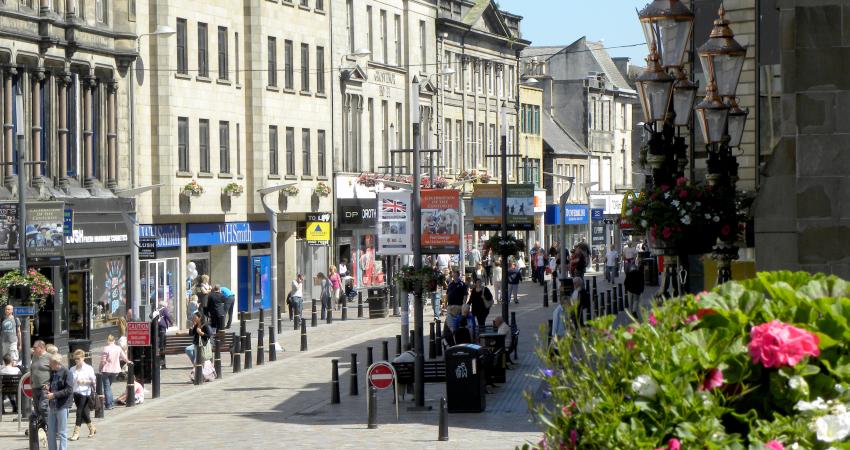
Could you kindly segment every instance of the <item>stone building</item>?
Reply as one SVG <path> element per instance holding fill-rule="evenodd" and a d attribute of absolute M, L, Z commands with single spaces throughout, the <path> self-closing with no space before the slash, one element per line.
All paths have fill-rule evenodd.
<path fill-rule="evenodd" d="M 120 198 L 122 192 L 133 186 L 135 171 L 133 155 L 128 151 L 128 136 L 121 132 L 128 126 L 128 66 L 135 55 L 136 30 L 125 2 L 58 0 L 0 1 L 0 90 L 0 115 L 3 125 L 0 158 L 4 164 L 0 200 L 4 209 L 18 203 L 17 177 L 25 174 L 25 194 L 28 210 L 26 220 L 16 220 L 14 227 L 4 226 L 0 236 L 4 248 L 16 248 L 16 236 L 24 237 L 29 264 L 51 280 L 57 292 L 35 316 L 34 337 L 53 343 L 66 351 L 70 340 L 84 339 L 100 343 L 116 332 L 118 323 L 133 307 L 134 283 L 130 283 L 131 249 L 131 225 L 136 206 L 132 198 Z M 18 268 L 18 252 L 5 251 L 0 271 Z M 29 162 L 25 171 L 13 164 L 21 152 Z"/>
<path fill-rule="evenodd" d="M 330 2 L 321 0 L 252 0 L 237 3 L 229 0 L 161 0 L 136 3 L 134 31 L 141 36 L 164 25 L 176 32 L 170 36 L 147 35 L 139 41 L 139 55 L 133 66 L 136 123 L 132 129 L 138 172 L 136 186 L 161 185 L 157 190 L 139 196 L 141 234 L 158 240 L 158 259 L 141 263 L 143 298 L 168 303 L 181 326 L 186 323 L 185 304 L 193 273 L 209 274 L 213 283 L 228 287 L 237 295 L 236 309 L 253 314 L 274 308 L 286 294 L 290 282 L 298 272 L 305 275 L 304 296 L 310 300 L 318 272 L 328 270 L 327 246 L 309 246 L 305 224 L 312 214 L 331 213 L 332 204 L 326 188 L 331 188 L 331 79 L 332 57 Z M 264 213 L 264 199 L 271 214 Z M 189 189 L 193 183 L 203 191 Z"/>

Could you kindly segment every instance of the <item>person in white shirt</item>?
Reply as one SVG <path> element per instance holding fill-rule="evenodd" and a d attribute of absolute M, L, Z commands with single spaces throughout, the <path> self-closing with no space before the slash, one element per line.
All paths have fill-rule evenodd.
<path fill-rule="evenodd" d="M 6 353 L 3 357 L 3 361 L 4 365 L 0 368 L 0 376 L 5 375 L 20 375 L 21 371 L 19 367 L 15 365 L 15 361 L 10 354 Z M 9 399 L 12 409 L 12 413 L 17 413 L 17 402 L 16 395 L 12 394 L 5 394 L 4 397 Z M 0 398 L 0 408 L 3 408 L 2 402 L 4 398 Z"/>
<path fill-rule="evenodd" d="M 347 274 L 348 269 L 347 268 L 347 260 L 345 259 L 341 259 L 339 264 L 338 271 L 340 277 L 345 277 Z"/>
<path fill-rule="evenodd" d="M 634 243 L 630 242 L 625 247 L 623 250 L 624 268 L 624 272 L 629 272 L 635 265 L 635 259 L 637 255 L 637 250 L 635 247 Z"/>
<path fill-rule="evenodd" d="M 496 316 L 494 320 L 494 324 L 497 329 L 497 333 L 505 336 L 505 351 L 511 348 L 512 339 L 512 335 L 510 326 L 506 324 L 501 316 Z"/>
<path fill-rule="evenodd" d="M 292 304 L 295 308 L 294 312 L 296 316 L 298 316 L 300 321 L 302 312 L 303 300 L 303 275 L 299 273 L 296 277 L 296 279 L 291 282 L 291 300 Z"/>
<path fill-rule="evenodd" d="M 89 438 L 95 437 L 96 429 L 91 420 L 90 412 L 94 406 L 93 402 L 95 390 L 96 380 L 95 372 L 91 366 L 85 362 L 85 352 L 79 349 L 74 352 L 72 357 L 75 364 L 70 370 L 71 375 L 74 381 L 73 394 L 74 401 L 76 408 L 76 420 L 74 430 L 72 435 L 69 439 L 73 441 L 79 440 L 82 423 L 85 422 L 89 430 Z"/>
<path fill-rule="evenodd" d="M 492 270 L 492 274 L 494 290 L 495 294 L 495 303 L 499 303 L 501 298 L 502 288 L 502 280 L 503 272 L 500 261 L 496 261 Z"/>
<path fill-rule="evenodd" d="M 611 245 L 609 251 L 605 254 L 606 260 L 606 267 L 605 278 L 608 282 L 613 283 L 616 281 L 617 275 L 617 266 L 618 262 L 619 254 L 615 249 L 614 245 Z"/>

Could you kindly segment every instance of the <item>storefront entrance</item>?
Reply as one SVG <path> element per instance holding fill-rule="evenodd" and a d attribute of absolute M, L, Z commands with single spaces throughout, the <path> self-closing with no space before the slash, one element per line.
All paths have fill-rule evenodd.
<path fill-rule="evenodd" d="M 69 337 L 72 339 L 87 339 L 87 331 L 89 328 L 89 317 L 86 301 L 89 296 L 89 284 L 90 272 L 86 270 L 84 271 L 71 271 L 68 275 L 68 284 L 67 295 L 70 311 Z"/>
<path fill-rule="evenodd" d="M 143 302 L 148 301 L 153 308 L 158 308 L 164 301 L 167 305 L 168 310 L 173 322 L 172 328 L 179 328 L 185 319 L 179 303 L 179 258 L 168 258 L 156 260 L 140 262 L 141 296 Z"/>

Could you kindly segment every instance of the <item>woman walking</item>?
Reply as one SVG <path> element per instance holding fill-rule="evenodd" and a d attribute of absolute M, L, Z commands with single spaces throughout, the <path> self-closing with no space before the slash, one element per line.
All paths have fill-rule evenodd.
<path fill-rule="evenodd" d="M 100 368 L 104 387 L 105 401 L 105 407 L 109 410 L 113 409 L 114 405 L 113 395 L 111 386 L 117 376 L 121 371 L 121 362 L 129 362 L 127 355 L 115 342 L 115 336 L 109 335 L 107 339 L 107 346 L 104 347 L 101 359 Z"/>
<path fill-rule="evenodd" d="M 473 313 L 479 326 L 485 326 L 487 317 L 493 304 L 493 298 L 491 293 L 488 288 L 484 287 L 483 280 L 477 279 L 470 294 L 469 301 Z"/>
<path fill-rule="evenodd" d="M 79 349 L 74 352 L 72 357 L 75 364 L 70 370 L 74 383 L 74 391 L 73 395 L 76 412 L 75 426 L 70 440 L 75 441 L 79 439 L 80 435 L 80 430 L 82 423 L 86 424 L 89 431 L 88 437 L 93 438 L 96 433 L 96 429 L 91 420 L 90 412 L 94 405 L 93 400 L 94 388 L 96 381 L 95 373 L 93 368 L 85 362 L 85 352 Z"/>
<path fill-rule="evenodd" d="M 340 275 L 338 274 L 335 266 L 331 265 L 329 269 L 328 281 L 330 282 L 332 291 L 331 300 L 334 304 L 338 303 L 341 304 L 343 300 L 341 296 L 342 282 Z"/>
<path fill-rule="evenodd" d="M 331 293 L 332 289 L 332 284 L 326 276 L 321 271 L 317 274 L 320 284 L 320 291 L 321 313 L 321 320 L 325 320 L 326 314 L 333 313 L 329 312 L 334 308 L 333 302 L 333 298 Z"/>

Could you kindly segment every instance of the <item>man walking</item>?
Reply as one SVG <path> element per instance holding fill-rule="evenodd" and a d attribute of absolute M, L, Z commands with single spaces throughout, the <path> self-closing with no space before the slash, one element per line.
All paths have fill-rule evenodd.
<path fill-rule="evenodd" d="M 21 323 L 19 319 L 13 315 L 13 307 L 10 303 L 5 306 L 2 322 L 0 325 L 0 352 L 0 358 L 4 357 L 8 353 L 16 363 L 20 360 L 20 353 L 22 350 Z"/>
<path fill-rule="evenodd" d="M 522 280 L 522 273 L 517 267 L 517 263 L 511 263 L 510 268 L 507 273 L 508 279 L 509 290 L 508 297 L 505 301 L 510 302 L 513 298 L 514 303 L 518 305 L 518 291 L 519 285 Z"/>
<path fill-rule="evenodd" d="M 635 266 L 635 262 L 637 254 L 637 250 L 633 242 L 628 242 L 623 250 L 624 268 L 624 272 L 627 273 Z"/>
<path fill-rule="evenodd" d="M 455 305 L 461 306 L 465 303 L 468 292 L 468 286 L 462 281 L 459 270 L 452 270 L 452 279 L 447 288 L 447 302 L 448 306 Z"/>
<path fill-rule="evenodd" d="M 226 318 L 224 324 L 224 329 L 228 329 L 231 327 L 233 314 L 233 309 L 235 301 L 235 294 L 228 288 L 224 286 L 220 286 L 222 296 L 224 297 L 224 311 Z"/>
<path fill-rule="evenodd" d="M 154 313 L 156 318 L 158 319 L 157 323 L 158 339 L 158 346 L 160 358 L 160 365 L 162 369 L 166 369 L 166 362 L 165 353 L 167 329 L 173 325 L 173 321 L 169 313 L 166 300 L 162 300 L 157 311 Z"/>
<path fill-rule="evenodd" d="M 299 322 L 302 317 L 303 295 L 303 275 L 299 273 L 296 277 L 291 283 L 291 301 L 294 308 L 294 313 L 298 318 Z"/>
<path fill-rule="evenodd" d="M 615 249 L 613 244 L 609 246 L 609 250 L 606 254 L 606 265 L 605 278 L 609 283 L 613 283 L 616 281 L 617 275 L 618 270 L 617 269 L 619 254 Z"/>
<path fill-rule="evenodd" d="M 47 392 L 42 388 L 50 382 L 50 365 L 45 344 L 42 340 L 36 340 L 32 347 L 32 359 L 30 367 L 31 381 L 33 397 L 33 406 L 32 413 L 34 421 L 38 430 L 40 440 L 46 445 L 46 434 L 44 430 L 47 422 L 48 405 Z"/>
<path fill-rule="evenodd" d="M 45 384 L 42 388 L 46 393 L 45 397 L 49 401 L 48 422 L 48 450 L 67 450 L 67 426 L 68 412 L 73 401 L 73 392 L 74 380 L 68 369 L 63 365 L 61 354 L 50 355 L 49 362 L 51 374 L 49 384 Z"/>
<path fill-rule="evenodd" d="M 225 312 L 225 299 L 221 291 L 220 286 L 216 284 L 208 297 L 207 308 L 208 314 L 210 318 L 210 324 L 213 329 L 213 333 L 215 333 L 223 327 Z"/>

